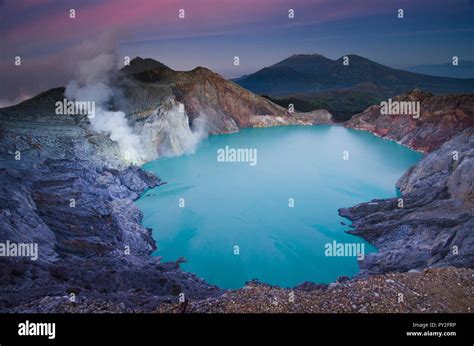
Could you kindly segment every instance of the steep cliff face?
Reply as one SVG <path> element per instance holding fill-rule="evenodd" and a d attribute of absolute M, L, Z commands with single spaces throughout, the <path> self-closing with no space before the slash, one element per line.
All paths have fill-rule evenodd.
<path fill-rule="evenodd" d="M 133 77 L 143 82 L 152 83 L 161 83 L 174 84 L 173 93 L 180 102 L 184 103 L 186 111 L 192 121 L 200 117 L 205 117 L 207 124 L 210 133 L 221 133 L 238 131 L 239 127 L 248 127 L 248 120 L 252 115 L 271 114 L 284 114 L 285 110 L 241 88 L 204 68 L 197 68 L 188 72 L 179 72 L 166 69 L 158 69 L 141 73 Z"/>
<path fill-rule="evenodd" d="M 376 200 L 349 208 L 340 209 L 340 214 L 352 220 L 354 228 L 347 233 L 359 235 L 377 246 L 379 252 L 366 256 L 365 260 L 359 262 L 363 274 L 372 274 L 451 265 L 459 267 L 474 267 L 474 235 L 472 231 L 474 223 L 474 128 L 470 126 L 445 143 L 438 149 L 431 152 L 418 164 L 406 172 L 397 183 L 403 198 Z M 417 149 L 431 150 L 448 137 L 453 136 L 454 128 L 467 126 L 462 121 L 466 116 L 466 105 L 472 96 L 450 96 L 428 101 L 428 105 L 446 107 L 445 100 L 449 99 L 452 104 L 445 115 L 449 120 L 444 119 L 442 114 L 438 113 L 427 122 L 426 126 L 430 133 L 425 130 L 423 124 L 414 131 L 406 130 L 404 138 L 411 137 L 410 143 L 418 143 Z M 368 124 L 365 128 L 376 131 L 377 125 Z M 388 126 L 388 134 L 395 136 L 396 131 Z M 414 132 L 423 136 L 415 141 Z M 377 117 L 374 122 L 378 124 Z"/>
<path fill-rule="evenodd" d="M 297 125 L 310 125 L 329 124 L 333 123 L 332 116 L 328 111 L 324 110 L 316 110 L 316 111 L 301 113 L 297 112 L 291 113 L 291 115 L 274 116 L 264 115 L 260 115 L 254 116 L 249 119 L 251 127 L 269 127 L 274 126 Z"/>
<path fill-rule="evenodd" d="M 400 143 L 414 149 L 427 152 L 437 149 L 445 142 L 466 128 L 474 126 L 474 94 L 462 95 L 446 95 L 436 96 L 417 90 L 395 97 L 392 101 L 411 101 L 420 102 L 420 116 L 417 120 L 411 115 L 381 115 L 381 105 L 372 106 L 362 113 L 353 116 L 351 120 L 345 123 L 345 126 L 356 129 L 366 130 L 385 138 L 395 140 Z"/>
<path fill-rule="evenodd" d="M 181 271 L 177 263 L 161 263 L 159 258 L 150 256 L 150 252 L 156 248 L 149 229 L 145 229 L 141 224 L 142 214 L 133 202 L 144 189 L 153 187 L 160 183 L 159 179 L 135 167 L 116 169 L 96 166 L 89 161 L 49 159 L 42 163 L 22 168 L 1 161 L 0 176 L 0 243 L 5 244 L 37 244 L 37 260 L 26 257 L 0 257 L 0 275 L 3 279 L 0 285 L 0 311 L 9 312 L 23 304 L 35 302 L 33 311 L 55 312 L 44 305 L 44 297 L 68 297 L 63 300 L 71 306 L 82 306 L 88 300 L 114 302 L 126 310 L 152 311 L 164 301 L 175 301 L 180 292 L 191 298 L 204 298 L 219 292 L 217 288 L 209 285 L 193 275 Z M 94 305 L 82 312 L 97 312 Z M 68 300 L 72 292 L 75 296 L 75 301 Z"/>
<path fill-rule="evenodd" d="M 363 275 L 451 265 L 461 267 L 474 267 L 474 235 L 472 231 L 474 224 L 473 184 L 474 176 L 474 95 L 449 95 L 435 96 L 416 90 L 393 98 L 393 101 L 414 101 L 420 103 L 420 116 L 417 120 L 411 115 L 381 115 L 381 106 L 375 104 L 345 123 L 346 127 L 370 131 L 379 136 L 399 142 L 403 145 L 429 153 L 421 162 L 407 171 L 396 183 L 402 194 L 402 199 L 375 200 L 352 207 L 339 209 L 340 214 L 352 220 L 354 228 L 348 232 L 362 237 L 379 247 L 379 252 L 367 255 L 364 261 L 359 262 Z"/>
<path fill-rule="evenodd" d="M 205 68 L 199 67 L 187 72 L 175 71 L 165 67 L 161 67 L 127 76 L 134 81 L 133 90 L 156 88 L 169 88 L 168 92 L 174 96 L 177 102 L 184 104 L 184 110 L 193 126 L 197 118 L 201 120 L 201 124 L 205 125 L 208 132 L 214 134 L 238 131 L 239 128 L 258 126 L 273 126 L 283 124 L 308 124 L 329 123 L 333 119 L 327 111 L 314 112 L 306 115 L 306 121 L 302 121 L 302 116 L 292 113 L 264 98 L 256 95 L 244 89 L 236 84 Z M 272 116 L 279 116 L 277 121 L 261 122 L 262 117 L 271 119 Z M 140 60 L 133 60 L 130 65 L 139 64 Z"/>

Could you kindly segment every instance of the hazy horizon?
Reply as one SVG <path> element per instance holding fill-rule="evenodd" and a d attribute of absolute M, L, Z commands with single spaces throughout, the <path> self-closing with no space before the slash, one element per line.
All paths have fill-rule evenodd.
<path fill-rule="evenodd" d="M 190 70 L 197 66 L 204 66 L 230 79 L 255 72 L 295 54 L 320 54 L 333 60 L 348 54 L 356 54 L 390 67 L 402 69 L 417 65 L 447 63 L 455 54 L 461 60 L 474 60 L 474 48 L 472 43 L 474 0 L 443 1 L 375 0 L 289 0 L 235 1 L 227 0 L 175 1 L 169 0 L 149 1 L 139 0 L 135 1 L 119 0 L 111 2 L 86 0 L 79 3 L 69 0 L 60 1 L 50 0 L 2 0 L 0 4 L 0 69 L 4 82 L 0 87 L 0 104 L 11 104 L 53 87 L 64 85 L 74 77 L 78 62 L 105 51 L 115 50 L 118 56 L 153 58 L 177 70 Z M 14 66 L 15 56 L 22 57 L 22 66 Z M 240 56 L 240 66 L 233 66 L 233 56 Z M 398 9 L 404 9 L 404 18 L 398 18 Z M 70 9 L 75 9 L 75 18 L 70 18 Z M 289 9 L 294 10 L 294 18 L 289 18 Z M 179 18 L 181 8 L 185 10 L 183 18 Z"/>

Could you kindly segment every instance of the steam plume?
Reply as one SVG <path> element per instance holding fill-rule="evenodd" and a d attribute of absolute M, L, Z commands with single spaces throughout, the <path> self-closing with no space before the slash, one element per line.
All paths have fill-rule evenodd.
<path fill-rule="evenodd" d="M 92 129 L 98 132 L 107 134 L 111 140 L 117 142 L 119 146 L 121 154 L 121 158 L 128 163 L 134 163 L 136 164 L 144 162 L 142 144 L 139 136 L 135 134 L 129 126 L 124 112 L 120 111 L 113 111 L 109 110 L 110 103 L 117 92 L 110 86 L 111 82 L 111 77 L 116 70 L 117 62 L 116 53 L 112 50 L 98 55 L 91 59 L 81 62 L 78 69 L 76 78 L 67 85 L 65 95 L 69 100 L 95 102 L 95 114 L 90 119 Z"/>

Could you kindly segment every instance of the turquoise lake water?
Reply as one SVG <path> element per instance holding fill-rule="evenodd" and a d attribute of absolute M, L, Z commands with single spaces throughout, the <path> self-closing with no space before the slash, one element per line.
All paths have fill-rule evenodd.
<path fill-rule="evenodd" d="M 349 221 L 338 216 L 338 208 L 351 206 L 377 198 L 397 197 L 395 182 L 405 171 L 421 159 L 423 155 L 393 142 L 381 139 L 367 132 L 352 130 L 337 126 L 290 126 L 271 128 L 245 129 L 235 134 L 212 136 L 202 142 L 194 154 L 161 159 L 145 164 L 144 169 L 155 172 L 166 184 L 147 191 L 135 202 L 144 214 L 143 225 L 152 228 L 158 249 L 154 254 L 162 257 L 164 261 L 173 261 L 183 256 L 188 262 L 181 264 L 182 268 L 222 288 L 240 288 L 247 281 L 256 278 L 260 281 L 290 288 L 305 281 L 328 284 L 343 275 L 352 276 L 358 273 L 357 256 L 325 256 L 326 243 L 365 243 L 365 253 L 377 251 L 362 239 L 345 233 L 350 228 L 340 223 Z M 257 149 L 257 161 L 253 166 L 246 162 L 218 162 L 218 149 L 231 148 Z M 344 161 L 344 155 L 347 150 L 349 159 Z"/>

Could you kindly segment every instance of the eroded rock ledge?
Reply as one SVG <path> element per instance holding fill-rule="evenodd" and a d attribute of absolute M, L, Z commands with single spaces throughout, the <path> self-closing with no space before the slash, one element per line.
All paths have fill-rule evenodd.
<path fill-rule="evenodd" d="M 0 242 L 37 243 L 40 254 L 37 261 L 19 257 L 0 258 L 0 275 L 3 279 L 0 288 L 0 311 L 5 312 L 17 311 L 58 312 L 44 303 L 51 297 L 62 297 L 70 303 L 81 305 L 87 301 L 105 301 L 130 309 L 152 311 L 164 301 L 176 301 L 181 292 L 191 299 L 211 296 L 220 292 L 219 288 L 209 285 L 194 275 L 181 271 L 177 263 L 161 263 L 159 258 L 149 256 L 156 247 L 149 230 L 140 225 L 142 214 L 133 202 L 143 190 L 160 184 L 159 179 L 135 167 L 116 169 L 95 166 L 88 162 L 56 160 L 48 160 L 32 169 L 0 169 L 0 224 L 2 228 Z M 28 310 L 18 307 L 24 304 L 30 304 Z M 70 199 L 76 200 L 76 205 L 71 208 Z M 99 312 L 91 308 L 83 312 Z M 74 294 L 74 302 L 69 301 Z"/>
<path fill-rule="evenodd" d="M 467 128 L 474 126 L 474 94 L 458 95 L 454 94 L 437 96 L 417 90 L 394 97 L 392 101 L 411 101 L 420 102 L 420 117 L 416 119 L 408 115 L 380 115 L 380 105 L 373 105 L 363 112 L 353 116 L 351 120 L 346 122 L 345 126 L 350 128 L 370 131 L 378 136 L 393 140 L 413 149 L 425 152 L 430 152 L 438 148 L 447 141 Z"/>
<path fill-rule="evenodd" d="M 400 97 L 402 99 L 411 98 L 422 99 L 422 118 L 417 122 L 409 116 L 394 116 L 394 127 L 389 127 L 389 116 L 377 115 L 378 107 L 374 106 L 347 123 L 346 126 L 367 130 L 421 150 L 431 151 L 418 164 L 407 171 L 396 183 L 402 194 L 402 208 L 398 198 L 371 201 L 353 207 L 340 209 L 340 214 L 352 220 L 354 229 L 347 232 L 362 237 L 378 247 L 379 252 L 366 256 L 365 260 L 360 262 L 361 275 L 382 273 L 441 266 L 474 267 L 474 194 L 473 190 L 474 172 L 474 129 L 472 125 L 474 118 L 474 95 L 462 95 L 432 96 L 416 91 Z"/>

